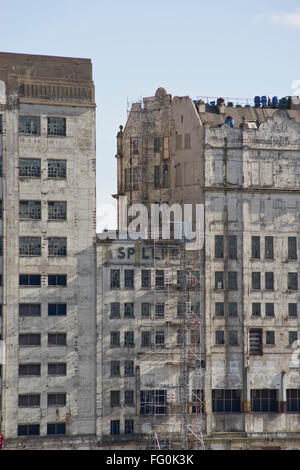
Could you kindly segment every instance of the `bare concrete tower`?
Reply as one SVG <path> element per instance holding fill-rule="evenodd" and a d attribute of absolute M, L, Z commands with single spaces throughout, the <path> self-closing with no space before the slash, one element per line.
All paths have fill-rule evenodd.
<path fill-rule="evenodd" d="M 31 436 L 48 436 L 48 444 L 52 435 L 95 435 L 95 346 L 94 342 L 95 322 L 95 257 L 93 245 L 95 234 L 95 107 L 91 60 L 81 59 L 0 53 L 0 107 L 1 133 L 0 137 L 2 218 L 0 227 L 3 244 L 1 254 L 1 270 L 2 336 L 4 347 L 2 374 L 2 414 L 1 426 L 7 445 L 19 436 L 19 442 Z"/>

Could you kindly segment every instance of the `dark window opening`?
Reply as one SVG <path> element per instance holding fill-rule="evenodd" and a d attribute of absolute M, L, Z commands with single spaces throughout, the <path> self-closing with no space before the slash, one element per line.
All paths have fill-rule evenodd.
<path fill-rule="evenodd" d="M 66 118 L 52 117 L 48 117 L 48 136 L 66 136 Z"/>
<path fill-rule="evenodd" d="M 223 389 L 212 389 L 212 412 L 217 413 L 219 412 L 224 413 L 230 413 L 241 412 L 241 390 Z"/>
<path fill-rule="evenodd" d="M 273 236 L 266 236 L 265 239 L 265 259 L 274 259 L 274 251 L 273 240 Z"/>
<path fill-rule="evenodd" d="M 40 135 L 40 117 L 34 116 L 19 116 L 19 134 L 36 135 Z"/>
<path fill-rule="evenodd" d="M 215 238 L 215 258 L 223 258 L 224 256 L 224 237 L 221 235 L 216 235 Z"/>
<path fill-rule="evenodd" d="M 113 288 L 120 288 L 120 270 L 118 269 L 111 269 L 110 274 L 110 287 Z"/>
<path fill-rule="evenodd" d="M 28 317 L 41 316 L 41 304 L 19 304 L 19 316 L 22 317 Z"/>
<path fill-rule="evenodd" d="M 256 259 L 260 259 L 260 236 L 252 236 L 252 258 Z"/>
<path fill-rule="evenodd" d="M 256 390 L 251 390 L 251 412 L 278 412 L 277 399 L 277 390 L 273 389 L 260 389 Z"/>
<path fill-rule="evenodd" d="M 33 177 L 40 178 L 41 176 L 41 160 L 37 159 L 19 159 L 19 176 L 22 177 Z"/>
<path fill-rule="evenodd" d="M 167 390 L 145 390 L 140 392 L 140 415 L 166 415 L 167 394 Z"/>

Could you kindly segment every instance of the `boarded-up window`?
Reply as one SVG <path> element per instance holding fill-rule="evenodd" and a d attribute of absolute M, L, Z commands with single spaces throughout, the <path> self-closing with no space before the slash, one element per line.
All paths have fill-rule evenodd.
<path fill-rule="evenodd" d="M 181 150 L 182 148 L 182 135 L 180 135 L 176 134 L 176 141 L 175 146 L 176 144 L 176 150 Z"/>
<path fill-rule="evenodd" d="M 188 133 L 184 135 L 185 143 L 185 149 L 191 149 L 191 134 Z"/>
<path fill-rule="evenodd" d="M 214 183 L 217 184 L 223 184 L 224 182 L 223 163 L 223 161 L 219 160 L 215 160 L 214 163 Z"/>
<path fill-rule="evenodd" d="M 251 171 L 252 185 L 259 185 L 260 183 L 260 175 L 259 170 L 260 172 L 259 163 L 260 162 L 252 162 L 251 165 Z"/>
<path fill-rule="evenodd" d="M 164 153 L 163 155 L 164 159 L 168 159 L 169 157 L 169 137 L 165 136 L 167 137 L 164 137 Z"/>

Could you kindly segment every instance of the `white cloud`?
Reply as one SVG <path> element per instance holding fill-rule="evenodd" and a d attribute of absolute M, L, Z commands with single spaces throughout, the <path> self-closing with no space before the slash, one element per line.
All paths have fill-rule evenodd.
<path fill-rule="evenodd" d="M 299 28 L 300 30 L 300 10 L 298 10 L 292 13 L 283 12 L 264 14 L 260 14 L 255 17 L 255 20 L 258 21 L 267 19 L 270 23 L 277 26 L 277 25 L 292 28 Z"/>

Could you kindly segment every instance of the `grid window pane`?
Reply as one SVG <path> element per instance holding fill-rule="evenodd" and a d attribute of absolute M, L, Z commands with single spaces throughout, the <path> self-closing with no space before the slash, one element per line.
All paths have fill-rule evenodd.
<path fill-rule="evenodd" d="M 215 315 L 218 316 L 224 316 L 224 302 L 216 302 L 215 305 Z"/>
<path fill-rule="evenodd" d="M 33 177 L 40 178 L 41 174 L 41 160 L 39 159 L 19 159 L 19 176 L 22 177 Z"/>
<path fill-rule="evenodd" d="M 48 219 L 51 220 L 66 220 L 67 216 L 67 203 L 65 202 L 50 202 L 49 200 L 48 205 Z"/>
<path fill-rule="evenodd" d="M 110 305 L 110 318 L 120 318 L 120 303 L 118 302 L 112 302 Z"/>
<path fill-rule="evenodd" d="M 19 217 L 20 219 L 31 220 L 40 220 L 41 218 L 41 202 L 39 201 L 20 201 L 19 204 Z"/>
<path fill-rule="evenodd" d="M 225 340 L 224 331 L 222 330 L 216 330 L 215 335 L 215 344 L 220 345 L 221 345 L 225 344 Z"/>
<path fill-rule="evenodd" d="M 60 303 L 58 304 L 54 304 L 50 303 L 52 304 L 48 304 L 48 316 L 65 316 L 67 312 L 67 304 Z"/>
<path fill-rule="evenodd" d="M 277 390 L 273 389 L 260 389 L 256 390 L 251 390 L 251 412 L 275 412 L 278 410 L 277 403 Z"/>
<path fill-rule="evenodd" d="M 252 272 L 252 289 L 260 290 L 261 288 L 261 273 L 259 272 Z"/>
<path fill-rule="evenodd" d="M 130 303 L 124 303 L 124 318 L 134 318 L 134 303 L 132 302 L 128 302 Z"/>
<path fill-rule="evenodd" d="M 41 238 L 39 237 L 20 237 L 19 240 L 19 252 L 20 256 L 41 256 Z"/>
<path fill-rule="evenodd" d="M 224 239 L 223 235 L 215 235 L 215 258 L 223 258 L 224 256 Z"/>
<path fill-rule="evenodd" d="M 252 236 L 252 258 L 256 259 L 260 259 L 260 236 Z"/>
<path fill-rule="evenodd" d="M 127 288 L 134 288 L 134 270 L 131 270 L 125 269 L 124 274 L 124 287 Z"/>
<path fill-rule="evenodd" d="M 298 274 L 296 273 L 288 273 L 288 290 L 297 290 L 298 288 Z"/>
<path fill-rule="evenodd" d="M 297 303 L 289 303 L 288 306 L 288 315 L 291 317 L 297 317 Z"/>
<path fill-rule="evenodd" d="M 151 270 L 147 270 L 149 269 L 145 270 L 142 270 L 141 272 L 142 284 L 142 288 L 150 288 L 151 286 Z"/>
<path fill-rule="evenodd" d="M 237 259 L 237 236 L 235 235 L 231 235 L 229 236 L 228 237 L 228 258 L 231 259 Z"/>
<path fill-rule="evenodd" d="M 19 116 L 19 132 L 20 134 L 35 135 L 40 135 L 40 117 L 36 116 Z"/>
<path fill-rule="evenodd" d="M 128 361 L 128 360 L 124 362 L 124 376 L 130 376 L 130 377 L 134 376 L 134 361 Z"/>
<path fill-rule="evenodd" d="M 266 303 L 265 306 L 265 315 L 269 317 L 274 317 L 274 303 Z"/>
<path fill-rule="evenodd" d="M 48 117 L 48 136 L 66 136 L 66 118 L 54 117 Z"/>
<path fill-rule="evenodd" d="M 223 272 L 215 272 L 215 288 L 218 289 L 223 289 L 224 287 Z"/>
<path fill-rule="evenodd" d="M 288 259 L 295 260 L 297 259 L 297 241 L 296 237 L 288 237 Z"/>
<path fill-rule="evenodd" d="M 67 238 L 58 238 L 54 237 L 52 238 L 48 238 L 48 255 L 51 256 L 66 256 L 67 254 Z"/>
<path fill-rule="evenodd" d="M 65 160 L 48 160 L 48 178 L 52 178 L 65 179 L 66 177 L 66 167 L 67 165 Z"/>
<path fill-rule="evenodd" d="M 265 259 L 274 259 L 274 251 L 273 240 L 273 236 L 266 236 L 265 239 Z"/>
<path fill-rule="evenodd" d="M 111 269 L 110 274 L 110 287 L 113 288 L 120 288 L 120 270 L 118 269 Z"/>
<path fill-rule="evenodd" d="M 41 316 L 41 304 L 19 304 L 19 316 L 22 317 Z"/>

